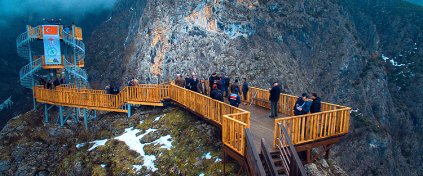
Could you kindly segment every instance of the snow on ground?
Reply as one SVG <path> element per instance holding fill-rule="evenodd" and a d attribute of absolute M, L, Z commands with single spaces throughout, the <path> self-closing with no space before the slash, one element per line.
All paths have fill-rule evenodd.
<path fill-rule="evenodd" d="M 215 163 L 220 162 L 223 160 L 220 158 L 216 158 L 215 161 Z"/>
<path fill-rule="evenodd" d="M 212 157 L 210 152 L 203 154 L 202 158 L 209 159 L 213 158 Z"/>
<path fill-rule="evenodd" d="M 167 136 L 163 136 L 156 140 L 151 143 L 163 145 L 159 148 L 167 148 L 165 149 L 170 150 L 172 148 L 172 144 L 173 140 L 172 142 L 171 137 L 170 135 L 165 135 Z"/>
<path fill-rule="evenodd" d="M 142 169 L 142 165 L 133 165 L 133 170 L 140 171 Z"/>
<path fill-rule="evenodd" d="M 156 171 L 157 169 L 154 164 L 155 159 L 156 161 L 156 156 L 152 155 L 146 155 L 144 150 L 144 146 L 150 144 L 157 144 L 162 146 L 159 148 L 164 148 L 168 150 L 172 149 L 172 140 L 170 135 L 162 136 L 158 139 L 150 143 L 140 143 L 140 139 L 146 135 L 151 132 L 157 131 L 157 129 L 148 129 L 143 133 L 137 136 L 142 130 L 131 127 L 125 129 L 125 132 L 121 135 L 114 138 L 114 139 L 122 141 L 132 150 L 133 150 L 140 154 L 143 158 L 143 165 L 133 165 L 133 170 L 140 170 L 143 166 L 152 171 Z M 92 150 L 99 146 L 105 145 L 108 139 L 101 140 L 97 140 L 88 143 L 94 144 L 88 151 Z M 77 148 L 83 147 L 86 143 L 76 144 Z M 162 115 L 157 118 L 163 117 Z M 210 157 L 211 159 L 211 155 L 209 153 Z"/>
<path fill-rule="evenodd" d="M 382 54 L 381 58 L 382 56 L 382 58 L 385 62 L 389 61 L 393 66 L 400 67 L 400 66 L 404 66 L 407 64 L 398 64 L 398 62 L 397 62 L 393 59 L 391 59 Z"/>
<path fill-rule="evenodd" d="M 94 149 L 99 146 L 105 145 L 105 144 L 108 140 L 109 139 L 105 139 L 101 140 L 98 140 L 90 142 L 90 144 L 94 143 L 94 145 L 90 148 L 87 150 L 90 151 Z"/>
<path fill-rule="evenodd" d="M 161 120 L 159 119 L 163 117 L 167 114 L 162 114 L 164 115 L 161 115 L 155 118 L 153 122 L 155 122 L 159 120 Z"/>
<path fill-rule="evenodd" d="M 204 176 L 206 174 L 202 173 L 200 174 L 198 175 L 200 176 Z"/>
<path fill-rule="evenodd" d="M 106 166 L 106 164 L 101 164 L 100 166 L 103 168 L 107 167 Z"/>
<path fill-rule="evenodd" d="M 87 144 L 85 143 L 79 143 L 81 144 L 77 144 L 76 147 L 78 149 L 85 146 Z"/>
<path fill-rule="evenodd" d="M 151 128 L 147 130 L 142 134 L 138 136 L 136 134 L 140 132 L 140 130 L 132 127 L 130 128 L 126 128 L 124 133 L 120 136 L 114 138 L 116 139 L 125 142 L 125 143 L 130 149 L 135 151 L 140 154 L 143 158 L 143 162 L 142 166 L 144 166 L 148 169 L 152 171 L 156 171 L 157 169 L 154 164 L 155 159 L 157 158 L 153 155 L 146 155 L 144 150 L 144 146 L 150 143 L 141 143 L 140 140 L 141 138 L 151 132 L 157 131 L 157 129 L 151 129 Z M 133 167 L 136 168 L 138 167 Z"/>

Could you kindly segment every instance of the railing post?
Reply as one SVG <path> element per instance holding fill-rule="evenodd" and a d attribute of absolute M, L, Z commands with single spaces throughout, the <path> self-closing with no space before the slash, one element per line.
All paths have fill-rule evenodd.
<path fill-rule="evenodd" d="M 128 118 L 132 117 L 131 116 L 131 104 L 128 103 L 127 105 L 128 113 Z"/>
<path fill-rule="evenodd" d="M 48 112 L 48 108 L 46 103 L 44 103 L 44 113 L 45 123 L 49 123 Z"/>
<path fill-rule="evenodd" d="M 86 131 L 87 129 L 88 131 L 88 124 L 87 113 L 86 109 L 83 109 L 84 121 Z"/>
<path fill-rule="evenodd" d="M 59 106 L 59 112 L 60 124 L 62 128 L 64 126 L 63 111 L 63 106 Z"/>

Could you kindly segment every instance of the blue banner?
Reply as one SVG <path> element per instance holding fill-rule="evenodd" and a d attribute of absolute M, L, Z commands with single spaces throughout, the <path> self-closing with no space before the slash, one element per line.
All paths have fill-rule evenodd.
<path fill-rule="evenodd" d="M 44 64 L 47 65 L 61 65 L 62 63 L 61 56 L 60 43 L 59 26 L 57 25 L 43 25 L 43 32 L 44 52 L 45 57 Z"/>

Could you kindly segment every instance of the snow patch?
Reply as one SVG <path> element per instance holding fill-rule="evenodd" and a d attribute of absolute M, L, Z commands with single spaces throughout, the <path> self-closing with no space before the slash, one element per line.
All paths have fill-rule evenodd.
<path fill-rule="evenodd" d="M 142 169 L 142 165 L 133 165 L 133 170 L 138 171 L 140 171 Z"/>
<path fill-rule="evenodd" d="M 405 64 L 400 64 L 393 59 L 391 59 L 387 57 L 383 54 L 382 53 L 382 57 L 381 55 L 382 59 L 386 62 L 389 61 L 391 64 L 392 65 L 396 67 L 399 67 L 407 65 Z M 402 56 L 401 54 L 400 56 Z"/>
<path fill-rule="evenodd" d="M 85 143 L 79 143 L 81 144 L 77 144 L 76 147 L 77 149 L 81 149 L 80 148 L 85 146 L 87 144 Z"/>
<path fill-rule="evenodd" d="M 107 167 L 106 166 L 106 164 L 101 164 L 100 166 L 103 168 Z"/>
<path fill-rule="evenodd" d="M 161 120 L 159 119 L 163 117 L 167 114 L 162 114 L 164 115 L 161 115 L 155 118 L 153 122 L 155 122 L 159 120 Z"/>
<path fill-rule="evenodd" d="M 198 175 L 200 176 L 204 176 L 206 174 L 202 173 L 200 174 Z"/>
<path fill-rule="evenodd" d="M 211 159 L 212 157 L 210 152 L 203 154 L 202 158 L 207 159 Z"/>
<path fill-rule="evenodd" d="M 163 136 L 156 140 L 151 143 L 163 145 L 159 148 L 167 148 L 165 149 L 170 150 L 172 148 L 172 144 L 173 140 L 172 142 L 171 137 L 170 135 L 165 135 L 167 136 Z"/>
<path fill-rule="evenodd" d="M 136 151 L 138 153 L 142 156 L 143 156 L 143 164 L 141 165 L 134 165 L 134 169 L 136 169 L 140 166 L 144 166 L 148 169 L 152 171 L 156 171 L 157 169 L 154 164 L 155 159 L 157 158 L 153 155 L 146 155 L 144 150 L 144 146 L 148 144 L 150 143 L 148 143 L 144 144 L 140 142 L 140 139 L 146 135 L 151 132 L 157 131 L 157 129 L 148 129 L 142 134 L 138 136 L 136 134 L 140 132 L 140 130 L 132 127 L 130 128 L 126 128 L 124 133 L 120 136 L 114 138 L 121 141 L 122 141 L 132 150 Z"/>
<path fill-rule="evenodd" d="M 350 109 L 350 113 L 355 112 L 356 114 L 359 110 L 360 109 L 356 109 L 354 110 L 353 108 L 351 111 Z"/>
<path fill-rule="evenodd" d="M 105 145 L 105 144 L 108 140 L 109 139 L 106 139 L 102 140 L 98 140 L 90 142 L 91 145 L 93 142 L 94 145 L 90 148 L 87 150 L 90 151 L 94 149 L 99 146 Z"/>
<path fill-rule="evenodd" d="M 172 140 L 170 135 L 162 136 L 158 139 L 150 143 L 140 143 L 140 139 L 146 135 L 151 132 L 157 131 L 157 129 L 147 129 L 143 134 L 137 135 L 142 130 L 131 127 L 125 129 L 125 132 L 121 135 L 114 138 L 114 139 L 122 141 L 129 147 L 129 149 L 133 150 L 140 154 L 143 158 L 143 165 L 133 165 L 133 169 L 137 171 L 141 170 L 142 167 L 146 167 L 149 170 L 153 171 L 159 170 L 155 167 L 154 162 L 156 159 L 156 155 L 146 155 L 144 150 L 144 146 L 150 144 L 158 144 L 162 146 L 159 148 L 164 148 L 168 150 L 172 149 Z M 106 139 L 102 140 L 97 140 L 89 143 L 94 145 L 87 151 L 90 151 L 94 149 L 98 146 L 104 145 L 110 139 Z M 82 144 L 77 144 L 77 148 L 83 147 L 86 143 L 80 143 Z M 144 123 L 141 120 L 140 123 Z M 209 153 L 210 157 L 211 159 L 211 155 Z"/>
<path fill-rule="evenodd" d="M 223 160 L 220 158 L 216 158 L 215 161 L 215 163 L 220 162 Z"/>

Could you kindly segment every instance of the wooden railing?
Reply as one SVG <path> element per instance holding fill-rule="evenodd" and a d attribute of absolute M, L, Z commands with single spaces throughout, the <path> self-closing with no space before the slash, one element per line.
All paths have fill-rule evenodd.
<path fill-rule="evenodd" d="M 71 84 L 65 84 L 58 86 L 54 89 L 46 89 L 42 86 L 35 86 L 34 88 L 36 101 L 40 102 L 63 105 L 66 106 L 83 107 L 95 109 L 106 110 L 111 110 L 121 112 L 127 112 L 123 106 L 130 101 L 135 102 L 149 102 L 158 103 L 162 100 L 169 97 L 169 85 L 140 85 L 136 86 L 126 87 L 121 91 L 117 95 L 107 94 L 105 90 L 97 90 L 81 88 L 77 88 Z"/>
<path fill-rule="evenodd" d="M 267 90 L 255 87 L 250 87 L 249 92 L 249 101 L 251 101 L 251 98 L 254 105 L 270 109 L 270 105 L 269 98 L 270 94 L 269 90 Z M 294 115 L 294 113 L 293 108 L 298 97 L 292 95 L 284 94 L 280 94 L 280 99 L 278 103 L 278 111 L 283 114 L 290 115 Z"/>
<path fill-rule="evenodd" d="M 307 114 L 299 116 L 294 116 L 294 112 L 293 109 L 298 98 L 297 96 L 285 94 L 280 94 L 279 107 L 278 111 L 283 114 L 288 115 L 293 117 L 287 117 L 275 119 L 274 126 L 274 144 L 276 144 L 276 140 L 279 136 L 279 133 L 277 133 L 280 129 L 277 123 L 282 123 L 286 128 L 291 138 L 294 145 L 305 143 L 321 139 L 342 135 L 348 133 L 350 113 L 351 108 L 325 102 L 321 102 L 321 106 L 322 112 L 319 113 Z M 268 101 L 270 94 L 269 90 L 262 89 L 255 87 L 250 87 L 249 96 L 254 105 L 270 109 L 270 102 Z"/>
<path fill-rule="evenodd" d="M 350 108 L 346 107 L 340 109 L 320 112 L 318 113 L 307 114 L 299 116 L 295 116 L 275 119 L 274 126 L 274 144 L 276 144 L 276 139 L 281 137 L 277 132 L 281 130 L 278 124 L 281 123 L 286 129 L 288 134 L 292 140 L 294 145 L 310 142 L 325 138 L 333 137 L 345 134 L 347 134 L 349 129 L 350 113 Z"/>
<path fill-rule="evenodd" d="M 175 101 L 207 119 L 212 121 L 222 127 L 222 139 L 223 143 L 241 155 L 244 155 L 245 145 L 245 129 L 250 127 L 250 112 L 243 110 L 222 102 L 213 99 L 207 96 L 177 86 L 173 84 L 154 84 L 144 85 L 142 84 L 137 86 L 132 86 L 126 87 L 116 95 L 107 94 L 105 90 L 78 89 L 71 85 L 62 85 L 55 88 L 57 89 L 46 89 L 42 86 L 35 86 L 34 88 L 36 101 L 41 102 L 76 107 L 109 110 L 121 112 L 126 112 L 123 106 L 127 103 L 141 102 L 160 103 L 161 100 L 169 98 Z"/>
<path fill-rule="evenodd" d="M 281 130 L 277 133 L 279 133 L 278 137 L 276 140 L 276 148 L 279 152 L 278 156 L 281 160 L 286 174 L 289 176 L 306 176 L 306 172 L 298 155 L 296 150 L 295 149 L 286 129 L 285 128 L 282 124 L 278 124 L 278 125 Z"/>
<path fill-rule="evenodd" d="M 223 102 L 213 99 L 209 97 L 196 92 L 191 91 L 181 87 L 171 84 L 169 90 L 170 99 L 171 99 L 188 108 L 192 111 L 219 125 L 221 125 L 222 129 L 222 140 L 224 144 L 243 156 L 245 149 L 245 129 L 250 127 L 250 112 L 240 109 Z"/>

